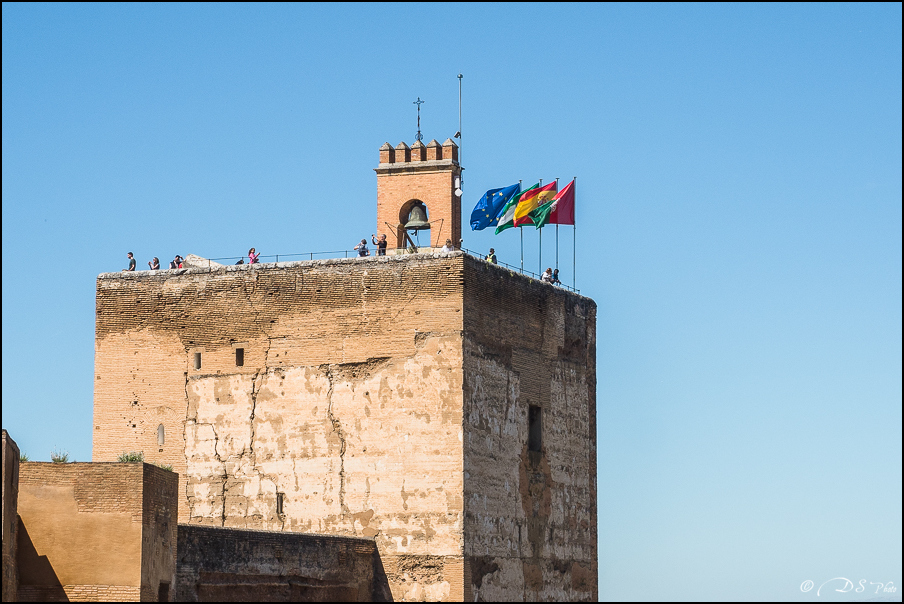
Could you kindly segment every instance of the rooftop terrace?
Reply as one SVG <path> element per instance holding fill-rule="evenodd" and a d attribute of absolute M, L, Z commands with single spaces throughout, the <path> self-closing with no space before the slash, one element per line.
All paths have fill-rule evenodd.
<path fill-rule="evenodd" d="M 463 248 L 452 252 L 442 253 L 439 248 L 421 248 L 415 253 L 410 253 L 405 248 L 386 251 L 388 255 L 359 257 L 356 250 L 345 250 L 326 252 L 314 252 L 290 254 L 260 255 L 260 259 L 273 259 L 247 265 L 247 257 L 226 257 L 209 259 L 190 254 L 185 257 L 184 269 L 167 269 L 106 272 L 98 275 L 98 279 L 135 278 L 159 274 L 174 275 L 238 271 L 301 266 L 322 266 L 334 264 L 381 262 L 402 262 L 412 259 L 428 257 L 453 257 L 464 255 L 483 261 L 485 255 Z M 508 272 L 520 274 L 532 280 L 540 281 L 540 275 L 519 266 L 498 262 L 497 267 Z M 580 294 L 580 290 L 564 284 L 552 286 Z M 235 264 L 243 259 L 246 263 Z"/>

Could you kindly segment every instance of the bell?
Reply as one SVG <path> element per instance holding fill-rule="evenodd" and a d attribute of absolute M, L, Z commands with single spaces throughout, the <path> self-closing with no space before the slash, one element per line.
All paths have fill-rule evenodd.
<path fill-rule="evenodd" d="M 416 204 L 412 208 L 409 214 L 408 222 L 404 225 L 404 229 L 417 231 L 422 230 L 427 230 L 431 228 L 427 218 L 425 205 L 420 204 Z"/>

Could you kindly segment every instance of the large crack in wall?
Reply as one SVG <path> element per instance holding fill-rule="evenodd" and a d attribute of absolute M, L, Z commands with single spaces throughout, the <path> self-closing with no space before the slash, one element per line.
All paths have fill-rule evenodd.
<path fill-rule="evenodd" d="M 350 513 L 345 502 L 345 462 L 346 440 L 340 420 L 333 413 L 333 399 L 334 381 L 332 368 L 328 365 L 320 368 L 325 374 L 329 382 L 329 388 L 327 394 L 327 415 L 332 426 L 332 430 L 338 437 L 340 444 L 339 458 L 340 464 L 339 477 L 340 481 L 339 494 L 339 498 L 340 508 L 343 515 Z"/>

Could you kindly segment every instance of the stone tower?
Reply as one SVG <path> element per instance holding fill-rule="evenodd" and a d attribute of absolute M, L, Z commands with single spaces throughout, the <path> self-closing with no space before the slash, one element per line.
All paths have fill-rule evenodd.
<path fill-rule="evenodd" d="M 114 461 L 122 451 L 144 451 L 147 460 L 172 465 L 180 477 L 180 523 L 373 537 L 379 552 L 379 565 L 394 600 L 597 600 L 596 429 L 596 305 L 592 300 L 501 268 L 460 252 L 445 255 L 419 254 L 158 271 L 105 273 L 98 276 L 93 461 Z M 449 185 L 458 170 L 452 143 L 448 163 L 420 172 L 418 166 L 447 159 L 392 162 L 384 145 L 378 175 L 378 212 L 393 212 L 394 221 L 410 199 L 427 204 L 431 222 L 456 208 Z"/>
<path fill-rule="evenodd" d="M 458 160 L 458 146 L 450 137 L 441 146 L 434 138 L 426 146 L 419 140 L 410 148 L 403 141 L 394 148 L 387 142 L 380 149 L 380 164 L 375 170 L 377 174 L 377 233 L 386 233 L 389 247 L 406 248 L 403 226 L 406 222 L 412 207 L 419 202 L 426 206 L 431 225 L 431 248 L 442 247 L 446 239 L 451 239 L 456 247 L 461 239 L 461 199 L 454 194 L 456 178 L 460 178 L 461 170 Z"/>

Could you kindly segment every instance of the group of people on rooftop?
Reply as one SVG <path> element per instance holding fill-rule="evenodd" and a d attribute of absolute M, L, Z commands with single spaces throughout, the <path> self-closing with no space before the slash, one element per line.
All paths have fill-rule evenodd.
<path fill-rule="evenodd" d="M 185 260 L 182 256 L 177 254 L 169 264 L 169 269 L 179 269 L 186 268 L 185 264 Z M 121 270 L 124 272 L 136 271 L 136 261 L 133 252 L 128 252 L 127 255 L 129 262 L 128 268 Z M 255 248 L 251 248 L 248 253 L 248 264 L 255 264 L 259 263 L 260 253 L 256 252 Z M 155 257 L 150 261 L 148 261 L 149 270 L 158 270 L 161 268 L 159 258 Z M 244 257 L 235 264 L 245 264 Z"/>
<path fill-rule="evenodd" d="M 133 252 L 128 252 L 127 257 L 129 260 L 128 268 L 122 270 L 124 272 L 136 271 L 136 261 Z M 172 269 L 183 268 L 184 258 L 177 254 L 171 262 L 169 268 Z M 160 270 L 160 263 L 159 258 L 155 257 L 147 263 L 150 270 Z"/>
<path fill-rule="evenodd" d="M 378 241 L 373 233 L 371 237 L 373 245 L 377 247 L 376 254 L 378 256 L 385 256 L 388 244 L 385 233 L 379 237 Z M 354 246 L 354 250 L 358 252 L 358 257 L 366 257 L 370 255 L 370 252 L 367 246 L 366 239 L 362 239 L 360 243 Z"/>
<path fill-rule="evenodd" d="M 559 269 L 552 270 L 551 268 L 547 268 L 541 277 L 541 281 L 555 285 L 561 285 L 558 275 L 559 273 Z"/>
<path fill-rule="evenodd" d="M 372 233 L 371 237 L 372 243 L 376 248 L 376 256 L 385 256 L 388 245 L 386 235 L 384 234 L 380 236 L 379 240 L 376 239 L 376 235 Z M 368 248 L 366 239 L 362 239 L 353 249 L 358 252 L 358 257 L 365 257 L 370 256 L 370 251 Z M 441 251 L 443 253 L 451 253 L 455 248 L 451 239 L 447 239 Z"/>
<path fill-rule="evenodd" d="M 372 243 L 376 248 L 376 256 L 386 256 L 387 240 L 385 233 L 377 241 L 376 234 L 371 234 Z M 547 268 L 541 277 L 541 281 L 555 285 L 561 285 L 559 278 L 559 269 Z M 354 246 L 354 250 L 358 252 L 358 257 L 366 257 L 370 255 L 366 239 L 362 239 L 360 243 Z M 177 254 L 170 263 L 169 269 L 179 269 L 184 268 L 184 258 Z M 253 246 L 248 253 L 248 264 L 258 264 L 260 255 Z M 128 252 L 129 266 L 123 272 L 136 271 L 136 261 L 132 252 Z M 449 253 L 455 250 L 451 239 L 447 239 L 440 253 Z M 485 260 L 493 264 L 498 264 L 494 248 L 490 248 Z M 150 270 L 160 270 L 160 263 L 158 258 L 154 257 L 148 264 Z M 245 263 L 244 257 L 235 264 L 240 265 Z"/>

